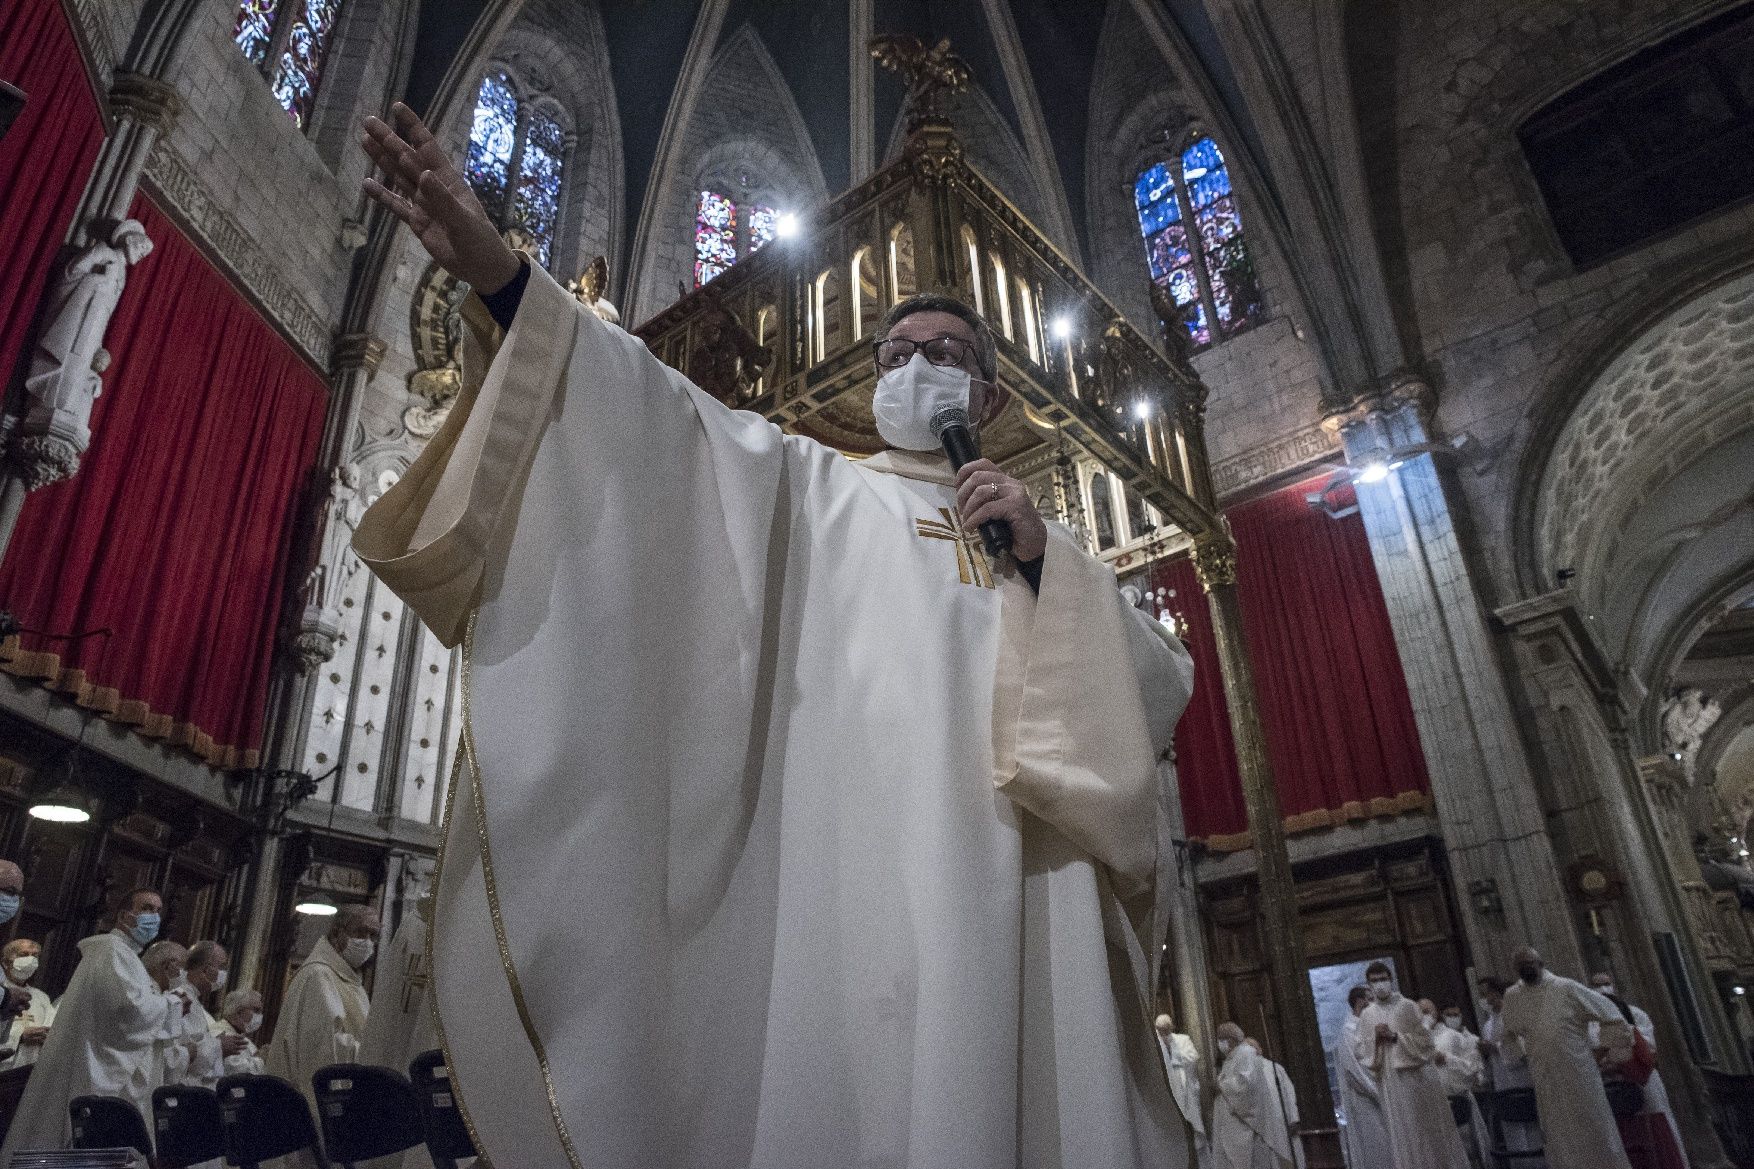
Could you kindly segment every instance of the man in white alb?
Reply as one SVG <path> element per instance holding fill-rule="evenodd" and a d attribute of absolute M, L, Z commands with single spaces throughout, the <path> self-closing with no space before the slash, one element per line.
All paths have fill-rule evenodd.
<path fill-rule="evenodd" d="M 327 934 L 318 940 L 289 983 L 276 1022 L 273 1037 L 262 1054 L 269 1072 L 296 1085 L 315 1110 L 318 1106 L 310 1076 L 331 1063 L 356 1062 L 368 1020 L 370 1001 L 359 970 L 372 958 L 381 924 L 375 911 L 364 905 L 342 906 Z"/>
<path fill-rule="evenodd" d="M 1240 1026 L 1228 1021 L 1216 1030 L 1220 1063 L 1213 1109 L 1212 1139 L 1216 1169 L 1292 1169 L 1295 1163 L 1289 1119 L 1274 1065 L 1262 1057 L 1256 1045 L 1246 1041 Z"/>
<path fill-rule="evenodd" d="M 132 890 L 119 901 L 113 916 L 114 929 L 79 942 L 80 961 L 59 1004 L 56 1026 L 51 1029 L 0 1150 L 0 1164 L 10 1164 L 13 1152 L 61 1149 L 70 1136 L 69 1101 L 85 1094 L 122 1096 L 149 1118 L 151 1091 L 161 1083 L 154 1043 L 179 1033 L 190 1005 L 185 997 L 162 990 L 149 975 L 139 956 L 157 935 L 163 902 L 156 890 Z"/>
<path fill-rule="evenodd" d="M 226 1047 L 223 1062 L 224 1075 L 263 1074 L 266 1069 L 253 1038 L 263 1021 L 263 1002 L 260 993 L 253 990 L 241 988 L 228 992 L 224 997 L 221 1016 L 209 1026 L 214 1034 L 222 1039 L 229 1037 L 241 1041 Z"/>
<path fill-rule="evenodd" d="M 1506 1037 L 1520 1039 L 1527 1058 L 1544 1140 L 1544 1157 L 1550 1169 L 1629 1169 L 1629 1163 L 1604 1090 L 1600 1067 L 1590 1039 L 1594 1022 L 1603 1047 L 1629 1045 L 1630 1029 L 1609 999 L 1575 981 L 1551 974 L 1534 948 L 1522 947 L 1511 958 L 1519 980 L 1505 992 L 1504 1023 Z"/>
<path fill-rule="evenodd" d="M 1373 1001 L 1361 1013 L 1356 1044 L 1357 1057 L 1376 1077 L 1390 1140 L 1394 1169 L 1470 1169 L 1466 1149 L 1457 1131 L 1440 1074 L 1442 1057 L 1416 1003 L 1398 994 L 1390 968 L 1384 962 L 1373 962 L 1365 972 Z"/>
<path fill-rule="evenodd" d="M 467 714 L 431 939 L 436 1010 L 463 1108 L 495 1164 L 1028 1169 L 1130 1169 L 1185 1164 L 1185 1133 L 1164 1079 L 1149 1006 L 1165 930 L 1174 822 L 1159 769 L 1190 686 L 1190 659 L 1164 628 L 1124 604 L 1110 570 L 1038 515 L 1025 486 L 983 459 L 953 473 L 928 425 L 940 407 L 961 407 L 976 429 L 1003 410 L 992 332 L 972 310 L 944 297 L 899 304 L 877 330 L 875 416 L 892 449 L 859 462 L 713 400 L 506 248 L 465 182 L 418 119 L 398 107 L 398 132 L 370 119 L 366 146 L 387 177 L 367 190 L 411 227 L 439 263 L 486 296 L 467 301 L 463 389 L 445 425 L 355 532 L 355 550 L 449 644 L 463 643 Z M 970 533 L 987 519 L 1011 524 L 1013 553 L 990 556 Z"/>
<path fill-rule="evenodd" d="M 1172 1016 L 1166 1012 L 1157 1016 L 1154 1023 L 1172 1095 L 1183 1120 L 1188 1127 L 1193 1149 L 1194 1164 L 1201 1165 L 1211 1160 L 1203 1118 L 1198 1051 L 1189 1035 L 1175 1031 Z"/>
<path fill-rule="evenodd" d="M 1345 1123 L 1341 1133 L 1345 1159 L 1349 1169 L 1381 1169 L 1392 1164 L 1392 1152 L 1375 1074 L 1360 1059 L 1357 1041 L 1360 1017 L 1370 999 L 1370 992 L 1363 986 L 1354 986 L 1348 993 L 1349 1012 L 1333 1052 L 1339 1083 L 1339 1102 Z"/>
<path fill-rule="evenodd" d="M 1647 1012 L 1619 996 L 1612 975 L 1605 972 L 1598 972 L 1590 977 L 1590 987 L 1610 1000 L 1624 1015 L 1629 1014 L 1634 1028 L 1648 1046 L 1652 1060 L 1656 1060 L 1657 1046 L 1654 1025 Z M 1689 1162 L 1661 1073 L 1653 1067 L 1643 1086 L 1642 1114 L 1661 1115 L 1670 1127 L 1676 1149 L 1685 1168 Z M 1599 1030 L 1591 1046 L 1599 1044 Z"/>

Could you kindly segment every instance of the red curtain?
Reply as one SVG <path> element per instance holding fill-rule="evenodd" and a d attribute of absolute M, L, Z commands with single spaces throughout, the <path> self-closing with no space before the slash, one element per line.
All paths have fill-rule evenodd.
<path fill-rule="evenodd" d="M 132 209 L 156 247 L 133 271 L 107 337 L 114 360 L 92 418 L 93 441 L 76 476 L 31 494 L 0 572 L 0 600 L 25 626 L 61 633 L 106 626 L 115 631 L 107 647 L 96 637 L 75 647 L 30 638 L 1 653 L 9 672 L 37 677 L 116 719 L 190 750 L 215 766 L 252 766 L 259 748 L 269 673 L 296 500 L 315 457 L 327 399 L 327 385 L 253 310 L 148 198 L 141 196 Z"/>
<path fill-rule="evenodd" d="M 1337 520 L 1307 506 L 1306 495 L 1322 488 L 1319 478 L 1236 507 L 1227 512 L 1239 549 L 1239 598 L 1282 815 L 1290 832 L 1426 806 L 1429 784 L 1407 687 L 1361 519 L 1356 512 Z M 1177 753 L 1187 831 L 1218 850 L 1248 847 L 1246 819 L 1206 602 L 1187 560 L 1154 565 L 1150 586 L 1174 591 L 1161 605 L 1181 615 L 1196 666 L 1196 691 L 1177 733 Z"/>
<path fill-rule="evenodd" d="M 13 372 L 33 325 L 35 311 L 105 135 L 100 110 L 83 65 L 81 53 L 59 0 L 5 0 L 0 5 L 0 78 L 24 91 L 28 100 L 0 144 L 0 289 L 0 381 Z"/>

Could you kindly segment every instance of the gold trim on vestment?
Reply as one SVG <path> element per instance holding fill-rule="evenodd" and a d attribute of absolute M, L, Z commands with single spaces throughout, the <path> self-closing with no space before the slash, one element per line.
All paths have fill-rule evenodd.
<path fill-rule="evenodd" d="M 441 914 L 436 911 L 436 896 L 443 888 L 443 877 L 451 817 L 455 814 L 458 776 L 463 760 L 463 752 L 459 750 L 452 764 L 446 790 L 445 814 L 446 824 L 441 832 L 432 886 L 435 891 L 435 909 L 426 936 L 424 949 L 429 975 L 429 1002 L 440 1047 L 444 1055 L 451 1096 L 477 1153 L 484 1156 L 483 1144 L 466 1107 L 457 1071 L 446 1036 L 439 1004 L 438 973 L 434 952 Z"/>

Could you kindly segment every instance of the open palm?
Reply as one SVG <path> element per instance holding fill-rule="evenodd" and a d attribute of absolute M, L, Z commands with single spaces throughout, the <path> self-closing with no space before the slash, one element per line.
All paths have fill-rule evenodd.
<path fill-rule="evenodd" d="M 362 145 L 384 179 L 366 178 L 364 190 L 410 228 L 439 265 L 480 292 L 496 292 L 517 273 L 519 261 L 515 252 L 505 243 L 471 188 L 419 117 L 400 102 L 392 108 L 395 128 L 376 117 L 367 117 Z"/>

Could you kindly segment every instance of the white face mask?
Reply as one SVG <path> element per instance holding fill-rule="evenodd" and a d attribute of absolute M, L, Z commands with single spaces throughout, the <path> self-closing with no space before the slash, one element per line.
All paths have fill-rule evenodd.
<path fill-rule="evenodd" d="M 1617 993 L 1614 984 L 1610 983 L 1605 985 L 1597 986 L 1595 989 L 1601 994 L 1607 996 L 1613 996 Z"/>
<path fill-rule="evenodd" d="M 1393 995 L 1393 985 L 1391 980 L 1370 980 L 1369 987 L 1373 997 L 1379 1001 L 1386 1001 Z"/>
<path fill-rule="evenodd" d="M 1443 1025 L 1453 1031 L 1460 1031 L 1462 1026 L 1462 1020 L 1457 1016 L 1445 1016 L 1443 1020 Z"/>
<path fill-rule="evenodd" d="M 222 968 L 217 974 L 213 983 L 212 992 L 216 993 L 225 989 L 228 979 L 228 971 Z"/>
<path fill-rule="evenodd" d="M 367 938 L 349 938 L 343 949 L 342 956 L 351 966 L 357 968 L 362 966 L 371 959 L 374 951 L 374 944 L 372 940 Z"/>
<path fill-rule="evenodd" d="M 931 432 L 930 421 L 941 411 L 950 408 L 969 410 L 971 375 L 960 368 L 934 366 L 917 350 L 905 366 L 884 372 L 878 382 L 873 401 L 873 411 L 879 433 L 887 443 L 900 449 L 926 451 L 939 449 L 939 439 Z"/>
<path fill-rule="evenodd" d="M 15 959 L 11 965 L 11 969 L 14 979 L 22 983 L 34 975 L 39 965 L 39 959 L 35 956 L 26 956 Z"/>

